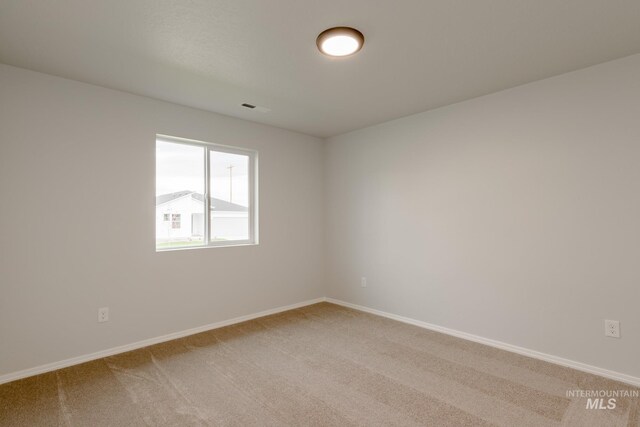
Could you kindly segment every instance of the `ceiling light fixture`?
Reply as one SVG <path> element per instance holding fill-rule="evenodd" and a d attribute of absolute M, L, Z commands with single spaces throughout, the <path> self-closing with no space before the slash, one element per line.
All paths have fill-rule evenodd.
<path fill-rule="evenodd" d="M 316 41 L 317 46 L 320 51 L 328 56 L 341 57 L 352 55 L 358 52 L 362 47 L 364 43 L 364 37 L 362 33 L 354 28 L 346 27 L 335 27 L 326 30 L 319 34 Z"/>

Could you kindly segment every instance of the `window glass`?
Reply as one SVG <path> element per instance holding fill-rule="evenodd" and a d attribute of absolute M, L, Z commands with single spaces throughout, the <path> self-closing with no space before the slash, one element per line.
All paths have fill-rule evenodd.
<path fill-rule="evenodd" d="M 205 159 L 205 151 L 204 147 L 157 140 L 156 147 L 156 247 L 161 249 L 203 245 L 205 241 L 204 236 L 204 221 Z"/>
<path fill-rule="evenodd" d="M 256 165 L 256 153 L 249 150 L 175 138 L 158 136 L 156 142 L 156 250 L 176 249 L 201 246 L 220 246 L 238 244 L 256 243 L 255 169 Z"/>
<path fill-rule="evenodd" d="M 210 180 L 211 203 L 210 218 L 210 241 L 249 240 L 249 202 L 250 198 L 249 189 L 249 157 L 245 155 L 210 150 L 210 170 L 209 174 Z"/>

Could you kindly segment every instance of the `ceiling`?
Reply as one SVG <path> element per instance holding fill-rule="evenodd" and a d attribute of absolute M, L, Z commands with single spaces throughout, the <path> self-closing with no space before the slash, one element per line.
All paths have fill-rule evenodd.
<path fill-rule="evenodd" d="M 314 135 L 326 137 L 640 52 L 640 0 L 553 0 L 305 0 L 0 0 L 0 62 Z M 353 57 L 332 59 L 317 52 L 314 38 L 326 28 L 340 25 L 357 27 L 367 38 L 363 50 Z M 240 107 L 245 101 L 271 110 L 263 112 Z"/>

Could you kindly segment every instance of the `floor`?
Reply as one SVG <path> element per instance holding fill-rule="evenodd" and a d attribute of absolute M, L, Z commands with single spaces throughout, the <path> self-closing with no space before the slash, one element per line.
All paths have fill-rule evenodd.
<path fill-rule="evenodd" d="M 0 426 L 149 426 L 254 425 L 285 426 L 375 426 L 478 426 L 493 425 L 516 426 L 640 426 L 640 398 L 619 398 L 615 409 L 586 409 L 587 398 L 566 398 L 567 390 L 637 390 L 629 386 L 580 372 L 328 303 L 321 303 L 29 378 L 0 386 Z"/>

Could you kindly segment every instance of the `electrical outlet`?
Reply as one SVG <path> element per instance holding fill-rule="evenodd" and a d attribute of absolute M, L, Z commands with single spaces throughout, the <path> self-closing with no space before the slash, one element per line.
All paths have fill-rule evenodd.
<path fill-rule="evenodd" d="M 613 337 L 616 338 L 620 338 L 620 322 L 616 320 L 605 320 L 605 336 Z"/>
<path fill-rule="evenodd" d="M 366 277 L 362 277 L 361 280 L 361 287 L 366 288 L 367 286 L 367 281 Z"/>
<path fill-rule="evenodd" d="M 107 307 L 103 307 L 98 309 L 98 322 L 107 322 L 109 319 L 109 308 Z"/>

